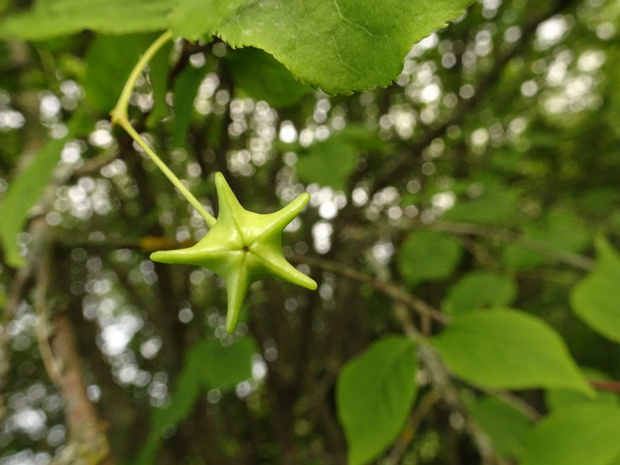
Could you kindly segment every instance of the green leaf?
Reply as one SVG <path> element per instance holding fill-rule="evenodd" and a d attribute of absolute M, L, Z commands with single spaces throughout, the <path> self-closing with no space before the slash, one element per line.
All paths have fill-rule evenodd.
<path fill-rule="evenodd" d="M 618 290 L 620 286 L 620 258 L 612 246 L 603 238 L 598 238 L 596 244 L 598 261 L 595 270 L 587 277 L 576 285 L 571 294 L 571 305 L 574 312 L 578 316 L 596 332 L 616 342 L 620 342 L 620 300 L 618 296 Z"/>
<path fill-rule="evenodd" d="M 199 87 L 209 69 L 205 66 L 197 68 L 192 66 L 187 66 L 176 79 L 174 85 L 174 97 L 173 108 L 175 117 L 173 121 L 174 125 L 173 132 L 173 147 L 179 147 L 184 146 L 194 110 L 194 103 Z"/>
<path fill-rule="evenodd" d="M 606 391 L 596 391 L 596 396 L 593 398 L 588 396 L 581 392 L 573 391 L 566 389 L 550 389 L 545 392 L 545 401 L 550 410 L 556 410 L 564 408 L 569 405 L 573 405 L 586 402 L 590 403 L 595 402 L 604 404 L 619 405 L 618 397 L 615 393 Z"/>
<path fill-rule="evenodd" d="M 403 427 L 410 410 L 417 391 L 417 386 L 415 382 L 416 366 L 415 343 L 409 339 L 401 336 L 390 336 L 376 342 L 359 357 L 347 363 L 339 375 L 336 388 L 336 398 L 339 419 L 344 428 L 349 447 L 348 460 L 350 465 L 358 465 L 366 463 L 374 459 L 394 441 Z"/>
<path fill-rule="evenodd" d="M 117 34 L 158 31 L 171 28 L 174 33 L 192 40 L 217 35 L 234 47 L 253 46 L 271 54 L 302 81 L 331 93 L 348 93 L 391 84 L 401 72 L 404 59 L 412 45 L 461 15 L 472 0 L 401 1 L 316 0 L 310 4 L 302 0 L 235 0 L 224 2 L 213 0 L 182 0 L 176 3 L 164 0 L 39 0 L 31 10 L 10 16 L 0 23 L 0 37 L 15 37 L 30 40 L 39 40 L 89 29 L 100 33 Z"/>
<path fill-rule="evenodd" d="M 563 389 L 548 389 L 545 393 L 545 403 L 550 410 L 556 410 L 580 403 L 590 403 L 594 402 L 601 403 L 608 403 L 617 406 L 620 402 L 616 393 L 610 391 L 596 390 L 594 396 L 588 396 L 581 392 Z M 609 379 L 605 374 L 593 369 L 583 368 L 582 371 L 586 377 L 590 380 L 604 381 Z"/>
<path fill-rule="evenodd" d="M 27 221 L 30 210 L 37 203 L 44 191 L 61 156 L 62 151 L 66 143 L 70 138 L 78 136 L 83 133 L 86 125 L 90 126 L 84 115 L 80 113 L 75 115 L 69 124 L 67 135 L 60 139 L 54 139 L 48 142 L 42 150 L 37 154 L 29 165 L 10 183 L 9 188 L 0 205 L 0 240 L 4 250 L 6 263 L 13 267 L 18 268 L 24 265 L 16 239 L 18 234 L 22 231 Z"/>
<path fill-rule="evenodd" d="M 505 402 L 497 398 L 485 396 L 485 397 L 476 398 L 469 406 L 470 411 L 473 419 L 484 431 L 490 438 L 495 450 L 502 456 L 513 459 L 517 459 L 523 454 L 523 446 L 527 436 L 532 426 L 530 420 L 519 411 Z"/>
<path fill-rule="evenodd" d="M 166 18 L 173 4 L 168 0 L 38 0 L 33 8 L 27 11 L 10 16 L 0 22 L 0 38 L 14 37 L 29 40 L 41 40 L 63 35 L 76 33 L 88 29 L 106 34 L 124 34 L 144 32 L 162 31 L 167 28 Z"/>
<path fill-rule="evenodd" d="M 277 0 L 245 1 L 241 0 L 233 2 L 231 10 L 243 5 L 216 25 L 211 21 L 200 20 L 203 24 L 202 33 L 215 33 L 234 47 L 251 46 L 265 50 L 292 71 L 301 81 L 320 88 L 329 93 L 348 93 L 391 84 L 401 72 L 404 58 L 414 44 L 430 34 L 433 30 L 444 27 L 447 22 L 461 16 L 472 0 L 439 0 L 431 2 L 424 0 L 400 1 L 316 0 L 310 3 L 303 0 Z M 196 28 L 197 17 L 187 14 L 184 21 L 178 20 L 176 11 L 171 18 L 172 29 L 176 34 L 196 36 L 200 28 Z M 215 11 L 217 16 L 226 13 L 216 0 L 202 2 L 200 11 Z M 179 8 L 190 10 L 183 5 L 195 2 L 183 2 Z"/>
<path fill-rule="evenodd" d="M 155 35 L 150 34 L 146 35 L 136 35 L 110 36 L 100 35 L 95 37 L 90 46 L 86 57 L 87 71 L 83 84 L 87 100 L 100 112 L 108 114 L 114 107 L 120 95 L 127 78 L 142 54 L 155 39 Z"/>
<path fill-rule="evenodd" d="M 257 0 L 228 0 L 224 1 L 210 0 L 180 0 L 169 16 L 169 28 L 176 34 L 195 41 L 203 38 L 208 35 L 212 35 L 219 25 L 224 22 L 232 16 L 242 7 L 250 5 Z"/>
<path fill-rule="evenodd" d="M 227 53 L 224 57 L 232 75 L 235 86 L 235 92 L 247 95 L 257 101 L 261 100 L 265 101 L 274 108 L 289 106 L 295 104 L 304 96 L 313 91 L 310 87 L 299 82 L 294 77 L 287 69 L 270 55 L 261 50 L 253 48 L 244 48 Z"/>
<path fill-rule="evenodd" d="M 519 193 L 515 190 L 508 189 L 495 181 L 484 186 L 484 192 L 479 196 L 470 200 L 457 200 L 454 206 L 444 214 L 444 219 L 452 221 L 459 221 L 477 223 L 490 223 L 497 224 L 509 219 L 513 218 L 519 196 Z"/>
<path fill-rule="evenodd" d="M 170 403 L 165 407 L 154 411 L 151 420 L 151 431 L 135 462 L 138 465 L 152 464 L 163 439 L 162 434 L 167 428 L 175 427 L 185 420 L 193 410 L 203 390 L 216 388 L 224 391 L 232 389 L 239 383 L 250 378 L 252 374 L 251 359 L 256 352 L 253 341 L 249 338 L 242 338 L 232 345 L 225 348 L 218 339 L 203 339 L 194 344 L 186 353 L 183 369 L 178 376 Z"/>
<path fill-rule="evenodd" d="M 459 242 L 452 236 L 432 231 L 415 231 L 409 235 L 403 244 L 398 254 L 398 265 L 400 272 L 407 283 L 413 285 L 426 281 L 432 281 L 444 279 L 450 276 L 458 264 L 462 254 L 462 249 Z"/>
<path fill-rule="evenodd" d="M 167 116 L 169 112 L 169 108 L 166 100 L 166 96 L 168 92 L 168 78 L 170 70 L 171 62 L 170 54 L 173 47 L 173 42 L 171 41 L 162 47 L 149 63 L 149 79 L 151 83 L 153 91 L 153 108 L 148 117 L 147 122 L 147 127 L 152 128 L 160 120 Z"/>
<path fill-rule="evenodd" d="M 190 412 L 198 398 L 199 393 L 204 389 L 219 389 L 223 391 L 234 389 L 237 384 L 252 377 L 252 369 L 251 360 L 256 351 L 253 341 L 249 338 L 243 338 L 229 346 L 225 346 L 217 339 L 205 339 L 199 341 L 189 348 L 186 354 L 184 366 L 178 377 L 171 403 L 166 407 L 155 412 L 155 423 L 161 427 L 169 424 L 176 425 L 185 419 Z"/>
<path fill-rule="evenodd" d="M 620 431 L 620 408 L 615 406 L 593 403 L 591 404 L 580 404 L 564 408 L 553 413 L 539 424 L 526 442 L 521 464 L 526 465 L 556 464 L 567 465 L 608 465 L 615 462 L 620 455 L 620 441 L 618 441 L 618 431 Z"/>
<path fill-rule="evenodd" d="M 485 271 L 474 271 L 467 274 L 448 290 L 447 295 L 442 304 L 442 309 L 446 312 L 454 315 L 472 310 L 475 310 L 487 307 L 500 307 L 510 305 L 516 296 L 517 290 L 517 286 L 514 280 L 510 277 Z"/>
<path fill-rule="evenodd" d="M 548 215 L 534 222 L 529 222 L 524 229 L 525 237 L 533 239 L 554 250 L 573 252 L 579 252 L 587 246 L 589 237 L 584 221 L 569 211 L 553 210 Z M 518 245 L 509 245 L 504 252 L 503 260 L 508 268 L 515 270 L 534 268 L 550 261 L 548 257 L 529 249 L 525 249 Z"/>
<path fill-rule="evenodd" d="M 550 327 L 540 319 L 519 311 L 503 309 L 490 311 L 474 311 L 455 317 L 453 323 L 438 336 L 432 342 L 446 364 L 455 374 L 467 381 L 490 389 L 521 389 L 541 387 L 545 388 L 562 387 L 582 391 L 592 395 L 592 390 L 587 383 L 569 353 L 561 337 Z"/>
<path fill-rule="evenodd" d="M 343 136 L 338 133 L 324 141 L 314 143 L 305 150 L 300 151 L 299 158 L 296 164 L 296 170 L 300 179 L 306 183 L 316 183 L 322 186 L 329 186 L 337 190 L 345 190 L 346 186 L 346 181 L 355 168 L 358 151 L 355 145 L 345 136 Z"/>
<path fill-rule="evenodd" d="M 593 403 L 591 402 L 605 403 L 615 405 L 619 405 L 618 397 L 615 393 L 604 391 L 596 391 L 596 397 L 592 398 L 583 393 L 571 390 L 561 389 L 550 389 L 545 392 L 545 401 L 550 410 L 555 410 L 563 408 L 570 405 L 575 405 L 581 403 Z"/>
<path fill-rule="evenodd" d="M 393 154 L 397 147 L 391 142 L 385 142 L 376 131 L 369 129 L 362 124 L 349 122 L 338 134 L 342 137 L 346 137 L 346 139 L 356 147 L 359 151 L 384 154 Z"/>
<path fill-rule="evenodd" d="M 253 340 L 247 337 L 239 340 L 234 344 L 230 346 L 223 346 L 219 341 L 215 340 L 206 342 L 196 348 L 196 358 L 200 360 L 201 374 L 204 384 L 210 388 L 217 388 L 221 390 L 225 390 L 234 389 L 237 384 L 252 377 L 252 366 L 251 359 L 257 352 Z"/>

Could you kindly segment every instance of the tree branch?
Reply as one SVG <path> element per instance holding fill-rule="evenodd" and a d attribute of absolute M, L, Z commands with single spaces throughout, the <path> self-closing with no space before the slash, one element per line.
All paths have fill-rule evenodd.
<path fill-rule="evenodd" d="M 504 230 L 494 227 L 480 224 L 442 221 L 429 225 L 429 229 L 460 235 L 475 235 L 511 243 L 522 247 L 548 257 L 552 259 L 586 271 L 593 271 L 596 261 L 582 255 L 553 248 L 541 241 L 524 236 L 510 230 Z"/>
<path fill-rule="evenodd" d="M 293 255 L 287 258 L 299 263 L 305 263 L 311 266 L 315 266 L 324 270 L 333 272 L 350 279 L 356 281 L 369 285 L 378 291 L 390 297 L 395 300 L 403 303 L 414 310 L 422 316 L 430 318 L 444 325 L 449 324 L 450 318 L 421 299 L 415 296 L 395 285 L 388 282 L 383 282 L 376 279 L 351 267 L 327 260 L 315 257 Z"/>
<path fill-rule="evenodd" d="M 61 370 L 60 379 L 58 385 L 64 402 L 65 420 L 68 430 L 68 442 L 59 454 L 54 459 L 50 465 L 113 465 L 114 462 L 110 455 L 110 450 L 105 431 L 108 425 L 100 419 L 97 411 L 87 395 L 87 386 L 83 374 L 82 365 L 77 346 L 74 331 L 68 316 L 63 314 L 58 317 L 55 322 L 55 330 L 51 345 L 54 357 Z"/>
<path fill-rule="evenodd" d="M 486 92 L 492 88 L 500 78 L 503 71 L 510 61 L 524 49 L 532 38 L 540 24 L 570 6 L 575 0 L 557 0 L 551 9 L 532 20 L 523 28 L 521 37 L 512 48 L 497 58 L 491 70 L 479 80 L 475 87 L 473 96 L 469 99 L 461 101 L 447 118 L 438 126 L 430 129 L 423 135 L 422 139 L 411 145 L 405 157 L 396 158 L 392 163 L 387 165 L 383 173 L 378 177 L 371 191 L 370 196 L 379 190 L 390 185 L 404 173 L 410 172 L 417 160 L 412 154 L 419 154 L 436 139 L 443 136 L 449 127 L 455 125 L 465 116 L 471 114 L 481 101 Z"/>

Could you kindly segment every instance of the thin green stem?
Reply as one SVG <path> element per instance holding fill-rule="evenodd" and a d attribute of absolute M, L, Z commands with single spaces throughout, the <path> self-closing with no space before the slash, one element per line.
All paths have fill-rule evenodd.
<path fill-rule="evenodd" d="M 115 107 L 110 114 L 112 123 L 120 125 L 139 145 L 163 173 L 203 218 L 209 227 L 213 227 L 216 222 L 216 218 L 212 216 L 182 183 L 147 143 L 131 124 L 128 118 L 128 107 L 129 99 L 139 76 L 145 67 L 155 54 L 166 42 L 172 38 L 172 33 L 168 30 L 158 38 L 147 50 L 135 66 L 126 82 L 120 97 Z"/>
<path fill-rule="evenodd" d="M 127 120 L 124 119 L 117 122 L 134 139 L 163 173 L 188 201 L 204 219 L 210 228 L 214 226 L 216 222 L 216 218 L 209 213 L 182 183 L 178 178 L 159 157 L 148 145 L 146 142 Z"/>
<path fill-rule="evenodd" d="M 135 86 L 137 80 L 143 70 L 152 58 L 161 47 L 173 37 L 171 31 L 167 31 L 154 42 L 151 45 L 146 51 L 135 66 L 125 84 L 120 97 L 115 107 L 110 113 L 112 122 L 114 124 L 121 124 L 122 119 L 128 121 L 128 105 L 131 94 Z"/>

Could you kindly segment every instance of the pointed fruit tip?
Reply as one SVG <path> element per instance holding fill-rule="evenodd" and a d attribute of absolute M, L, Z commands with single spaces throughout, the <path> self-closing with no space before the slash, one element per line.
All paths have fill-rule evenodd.
<path fill-rule="evenodd" d="M 318 284 L 313 279 L 308 277 L 308 281 L 302 286 L 308 289 L 313 291 L 317 289 L 318 288 Z"/>
<path fill-rule="evenodd" d="M 311 197 L 309 193 L 306 193 L 308 192 L 300 194 L 297 198 L 297 202 L 298 200 L 301 205 L 301 206 L 300 210 L 304 208 L 308 203 Z"/>
<path fill-rule="evenodd" d="M 229 299 L 227 312 L 226 325 L 226 332 L 229 334 L 233 334 L 236 328 L 241 310 L 241 302 L 238 308 L 236 307 L 235 303 L 231 302 L 230 297 Z"/>
<path fill-rule="evenodd" d="M 166 263 L 165 258 L 166 260 L 166 252 L 162 251 L 158 251 L 150 254 L 150 259 L 153 261 L 162 263 Z"/>
<path fill-rule="evenodd" d="M 221 172 L 216 172 L 215 175 L 215 180 L 216 190 L 221 184 L 227 185 L 225 178 Z"/>
<path fill-rule="evenodd" d="M 193 262 L 189 261 L 193 256 L 193 251 L 194 247 L 190 247 L 188 248 L 171 250 L 159 251 L 154 252 L 150 255 L 150 259 L 156 262 L 168 264 L 188 264 Z"/>

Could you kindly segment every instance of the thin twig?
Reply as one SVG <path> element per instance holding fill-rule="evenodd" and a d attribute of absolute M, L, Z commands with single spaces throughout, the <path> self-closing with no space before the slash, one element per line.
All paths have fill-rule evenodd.
<path fill-rule="evenodd" d="M 7 328 L 14 315 L 19 304 L 22 300 L 33 268 L 26 266 L 17 271 L 10 290 L 7 297 L 7 300 L 2 313 L 2 320 L 0 326 L 0 419 L 2 419 L 6 413 L 5 391 L 5 387 L 8 380 L 8 373 L 11 367 L 12 359 L 11 346 L 11 337 Z"/>
<path fill-rule="evenodd" d="M 31 251 L 25 265 L 17 271 L 7 298 L 2 317 L 2 323 L 0 329 L 0 419 L 6 413 L 6 409 L 4 401 L 4 388 L 8 378 L 7 375 L 11 365 L 11 346 L 10 348 L 11 337 L 7 329 L 9 322 L 14 318 L 16 310 L 23 300 L 28 288 L 30 282 L 38 266 L 42 250 L 44 250 L 47 242 L 45 232 L 48 229 L 44 218 L 37 218 L 31 222 L 29 230 L 32 240 L 30 245 Z"/>
<path fill-rule="evenodd" d="M 606 380 L 590 380 L 590 385 L 598 390 L 616 392 L 620 393 L 620 381 Z"/>
<path fill-rule="evenodd" d="M 427 227 L 430 229 L 461 235 L 474 235 L 511 243 L 533 251 L 557 261 L 565 263 L 574 267 L 588 271 L 592 271 L 594 269 L 596 262 L 590 258 L 574 253 L 556 249 L 541 241 L 524 236 L 509 230 L 505 230 L 495 227 L 472 223 L 439 221 Z"/>
<path fill-rule="evenodd" d="M 50 378 L 55 385 L 59 387 L 62 380 L 62 374 L 55 360 L 49 343 L 50 325 L 47 297 L 50 279 L 51 258 L 52 252 L 49 247 L 44 251 L 39 265 L 39 269 L 37 275 L 37 283 L 35 293 L 34 306 L 37 317 L 36 335 L 39 349 L 44 366 Z"/>
<path fill-rule="evenodd" d="M 459 123 L 465 117 L 472 114 L 475 107 L 481 102 L 485 92 L 491 89 L 500 78 L 504 70 L 513 58 L 517 56 L 533 37 L 539 25 L 551 17 L 559 13 L 574 3 L 574 0 L 557 0 L 551 8 L 525 25 L 522 30 L 520 39 L 515 42 L 514 46 L 498 57 L 489 72 L 480 78 L 476 84 L 473 95 L 470 99 L 461 101 L 444 121 L 436 127 L 429 129 L 418 142 L 412 144 L 404 157 L 398 158 L 386 166 L 385 172 L 378 176 L 370 194 L 371 196 L 379 190 L 389 185 L 403 173 L 408 173 L 417 161 L 418 157 L 412 155 L 419 154 L 436 139 L 443 136 L 450 127 Z"/>
<path fill-rule="evenodd" d="M 324 270 L 333 272 L 350 279 L 369 285 L 378 291 L 392 298 L 405 304 L 423 316 L 428 317 L 444 325 L 449 324 L 450 318 L 421 299 L 415 296 L 393 284 L 380 281 L 370 276 L 351 267 L 327 260 L 315 257 L 294 255 L 289 258 L 297 262 L 305 263 L 311 266 L 315 266 Z"/>
<path fill-rule="evenodd" d="M 62 373 L 59 382 L 59 389 L 63 399 L 65 414 L 65 420 L 68 431 L 68 440 L 61 452 L 52 460 L 51 465 L 74 465 L 78 464 L 113 465 L 114 461 L 110 454 L 110 448 L 105 432 L 107 428 L 107 424 L 101 420 L 95 407 L 87 395 L 87 386 L 83 371 L 82 364 L 73 328 L 70 319 L 67 315 L 61 314 L 56 318 L 54 335 L 51 346 L 55 358 L 62 367 Z"/>
<path fill-rule="evenodd" d="M 392 450 L 387 460 L 387 465 L 398 465 L 401 461 L 403 455 L 406 451 L 408 446 L 414 439 L 422 421 L 440 399 L 435 391 L 429 391 L 421 398 L 409 419 L 406 426 Z"/>
<path fill-rule="evenodd" d="M 403 309 L 401 305 L 395 305 L 395 314 L 405 331 L 406 335 L 419 342 L 418 351 L 418 356 L 421 362 L 428 371 L 433 388 L 439 398 L 444 400 L 452 412 L 463 418 L 465 428 L 474 442 L 482 460 L 483 465 L 506 465 L 507 461 L 497 454 L 488 436 L 472 419 L 467 408 L 463 404 L 459 391 L 455 385 L 451 374 L 444 364 L 436 350 L 425 340 L 420 340 L 420 335 L 415 329 L 409 313 Z M 513 397 L 508 393 L 500 397 L 513 406 Z M 521 411 L 523 406 L 520 402 L 515 405 Z"/>
<path fill-rule="evenodd" d="M 504 391 L 488 390 L 480 389 L 486 394 L 498 398 L 516 409 L 531 421 L 536 423 L 543 418 L 543 414 L 515 394 L 509 391 Z"/>

